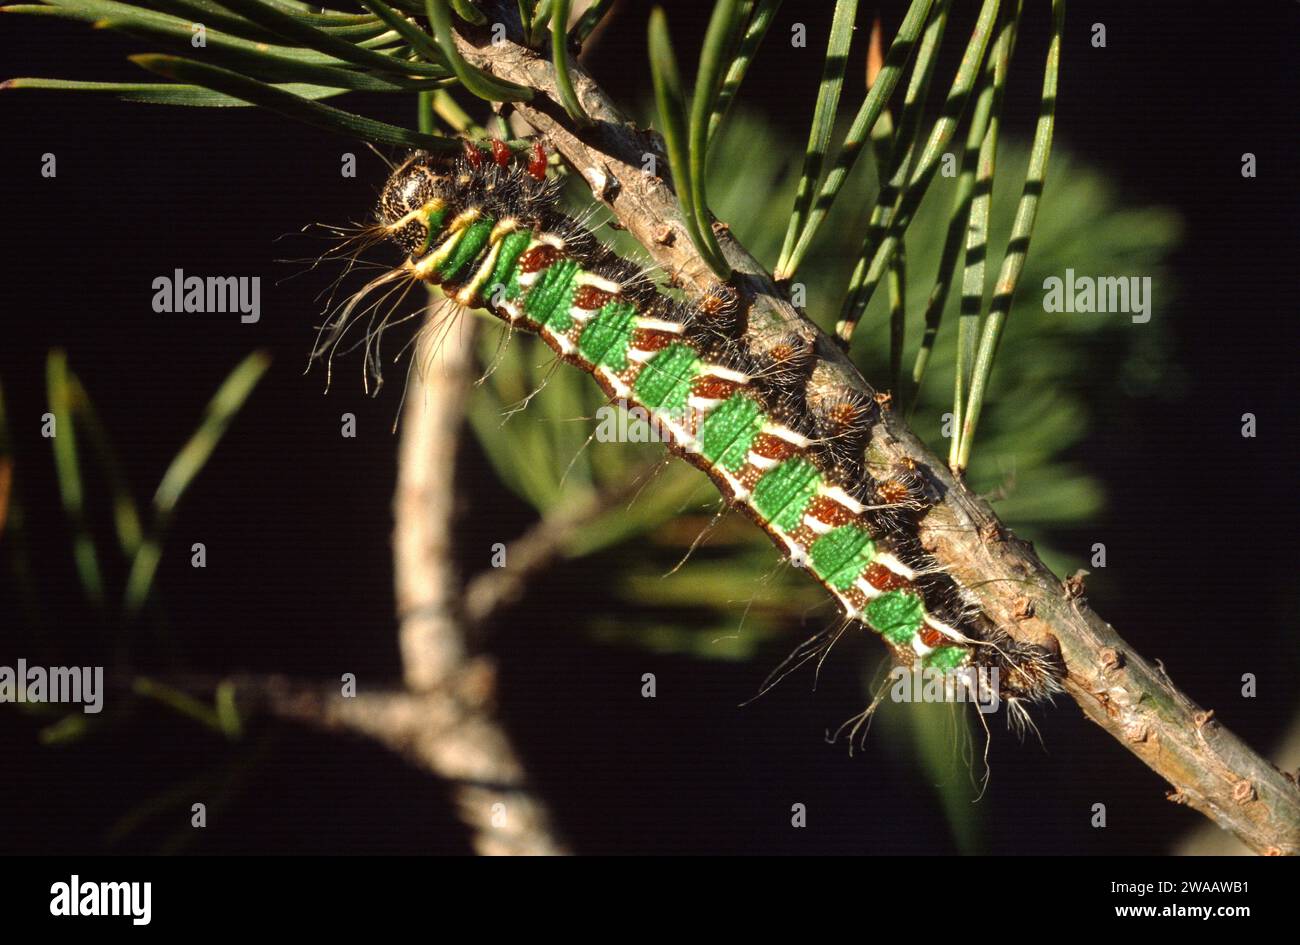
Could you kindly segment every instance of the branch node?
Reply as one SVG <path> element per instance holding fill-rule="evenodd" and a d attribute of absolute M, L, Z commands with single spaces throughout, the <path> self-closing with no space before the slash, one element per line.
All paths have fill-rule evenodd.
<path fill-rule="evenodd" d="M 1145 723 L 1138 722 L 1125 726 L 1124 732 L 1127 739 L 1131 742 L 1138 744 L 1146 742 L 1151 736 L 1151 732 L 1149 728 Z"/>
<path fill-rule="evenodd" d="M 600 166 L 592 166 L 587 168 L 585 175 L 595 198 L 604 203 L 612 203 L 621 187 L 619 182 L 607 163 Z"/>
<path fill-rule="evenodd" d="M 1243 805 L 1253 802 L 1257 799 L 1257 794 L 1251 781 L 1243 779 L 1234 786 L 1233 793 L 1234 800 Z"/>
<path fill-rule="evenodd" d="M 1103 674 L 1110 674 L 1116 672 L 1125 665 L 1125 659 L 1123 653 L 1116 649 L 1111 647 L 1106 647 L 1101 650 L 1101 666 Z"/>

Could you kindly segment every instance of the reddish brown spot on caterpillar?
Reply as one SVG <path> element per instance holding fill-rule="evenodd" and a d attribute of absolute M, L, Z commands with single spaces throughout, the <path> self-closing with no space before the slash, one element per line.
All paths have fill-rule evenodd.
<path fill-rule="evenodd" d="M 905 578 L 897 574 L 878 562 L 872 562 L 865 570 L 864 577 L 872 586 L 883 592 L 909 587 L 911 583 Z"/>
<path fill-rule="evenodd" d="M 473 168 L 477 169 L 481 167 L 483 159 L 483 152 L 475 145 L 468 140 L 463 140 L 463 148 L 465 156 L 467 160 Z"/>
<path fill-rule="evenodd" d="M 631 347 L 644 351 L 658 351 L 664 349 L 678 340 L 678 335 L 669 332 L 652 329 L 639 328 L 634 331 L 631 341 Z"/>
<path fill-rule="evenodd" d="M 920 629 L 919 634 L 922 643 L 928 647 L 932 648 L 936 648 L 944 642 L 945 638 L 943 634 L 928 624 L 923 623 Z"/>
<path fill-rule="evenodd" d="M 911 497 L 911 491 L 906 484 L 897 480 L 885 480 L 877 485 L 877 495 L 885 504 L 901 504 L 907 502 Z"/>
<path fill-rule="evenodd" d="M 769 355 L 774 362 L 781 363 L 792 361 L 797 358 L 798 353 L 794 346 L 788 343 L 781 343 L 776 345 L 769 351 Z"/>
<path fill-rule="evenodd" d="M 814 497 L 807 507 L 805 514 L 810 515 L 816 520 L 832 526 L 842 526 L 855 521 L 856 517 L 847 507 L 827 496 L 818 495 Z"/>
<path fill-rule="evenodd" d="M 491 143 L 492 155 L 495 162 L 499 167 L 505 168 L 508 164 L 510 160 L 511 154 L 509 147 L 500 139 L 492 138 Z"/>
<path fill-rule="evenodd" d="M 535 142 L 533 148 L 532 155 L 527 166 L 527 171 L 531 176 L 540 181 L 545 179 L 547 159 L 545 150 L 540 142 Z"/>
<path fill-rule="evenodd" d="M 754 440 L 750 448 L 752 452 L 763 457 L 776 460 L 783 460 L 798 453 L 801 449 L 794 444 L 779 437 L 764 433 L 760 433 Z"/>
<path fill-rule="evenodd" d="M 530 273 L 539 271 L 547 268 L 561 256 L 561 251 L 555 247 L 548 244 L 540 244 L 529 249 L 521 256 L 518 264 L 521 273 Z"/>
<path fill-rule="evenodd" d="M 730 313 L 737 307 L 737 293 L 730 286 L 719 284 L 713 286 L 699 303 L 699 313 L 712 319 Z"/>
<path fill-rule="evenodd" d="M 594 311 L 601 308 L 612 299 L 614 295 L 593 285 L 580 285 L 574 294 L 572 304 L 581 309 Z"/>
<path fill-rule="evenodd" d="M 694 379 L 691 392 L 695 396 L 708 399 L 723 400 L 730 396 L 740 385 L 734 381 L 713 375 L 703 374 Z"/>
<path fill-rule="evenodd" d="M 841 429 L 848 429 L 854 426 L 865 413 L 865 408 L 861 405 L 845 399 L 835 404 L 827 413 L 827 420 L 833 425 Z"/>

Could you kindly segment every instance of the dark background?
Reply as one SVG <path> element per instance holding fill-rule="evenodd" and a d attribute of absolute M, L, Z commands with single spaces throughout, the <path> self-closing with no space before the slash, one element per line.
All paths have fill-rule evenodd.
<path fill-rule="evenodd" d="M 251 109 L 171 109 L 61 93 L 0 93 L 4 271 L 0 368 L 40 589 L 37 624 L 20 617 L 7 568 L 0 579 L 0 661 L 103 662 L 106 631 L 81 600 L 47 446 L 39 436 L 45 351 L 62 346 L 93 397 L 143 502 L 222 377 L 254 346 L 272 351 L 274 365 L 181 506 L 157 582 L 185 666 L 208 673 L 245 671 L 370 680 L 397 675 L 389 544 L 397 388 L 369 401 L 349 368 L 327 397 L 319 370 L 304 377 L 320 280 L 277 282 L 300 267 L 272 261 L 314 252 L 303 240 L 272 241 L 306 223 L 364 218 L 385 170 L 366 148 Z M 1106 482 L 1111 501 L 1104 519 L 1055 543 L 1084 557 L 1093 540 L 1106 542 L 1110 567 L 1090 582 L 1092 604 L 1142 653 L 1162 659 L 1178 683 L 1254 746 L 1269 752 L 1295 711 L 1295 409 L 1297 4 L 1073 3 L 1067 19 L 1057 140 L 1112 175 L 1135 203 L 1172 205 L 1186 220 L 1176 307 L 1158 307 L 1189 382 L 1181 401 L 1142 401 L 1097 425 L 1078 457 Z M 491 646 L 502 667 L 503 714 L 562 829 L 580 852 L 953 852 L 943 816 L 909 760 L 872 743 L 852 759 L 821 736 L 862 706 L 853 667 L 842 668 L 814 693 L 802 675 L 742 710 L 768 665 L 699 662 L 595 645 L 569 630 L 592 574 L 580 564 L 546 579 L 503 623 Z M 197 852 L 455 852 L 469 849 L 441 784 L 366 744 L 254 721 L 250 736 L 264 751 L 188 849 Z M 234 748 L 183 719 L 146 711 L 72 748 L 40 748 L 36 718 L 0 710 L 0 851 L 155 851 L 188 822 L 188 800 L 109 844 L 109 826 L 145 800 L 198 776 Z M 976 810 L 988 853 L 1159 853 L 1200 820 L 1163 800 L 1166 786 L 1065 701 L 1037 714 L 1046 749 L 994 731 L 992 784 Z M 153 45 L 67 23 L 5 16 L 3 74 L 141 80 L 123 56 Z M 786 3 L 742 95 L 802 141 L 821 57 L 789 50 L 789 23 L 804 20 L 814 49 L 826 34 L 830 3 Z M 150 281 L 178 267 L 195 274 L 261 275 L 263 320 L 243 326 L 236 315 L 155 315 Z M 615 98 L 634 105 L 645 96 L 644 3 L 626 3 L 587 64 Z M 462 544 L 477 549 L 520 533 L 530 511 L 494 489 L 471 445 Z M 1031 132 L 1048 11 L 1032 2 L 1020 40 L 1007 121 L 1022 136 Z M 703 31 L 703 3 L 665 3 L 684 59 Z M 391 122 L 410 123 L 408 101 L 351 96 L 342 103 Z M 946 45 L 963 43 L 970 14 L 963 3 Z M 1089 805 L 1107 803 L 1110 829 L 1090 829 Z M 207 543 L 207 569 L 188 567 L 190 542 Z M 656 672 L 660 698 L 640 699 L 639 676 Z M 358 178 L 339 177 L 341 152 L 358 154 Z M 808 804 L 809 828 L 790 829 L 789 807 Z M 339 414 L 357 414 L 358 438 L 339 437 Z M 1241 673 L 1258 675 L 1259 698 L 1240 698 Z M 1090 47 L 1091 22 L 1107 25 L 1108 48 Z M 57 154 L 58 178 L 40 177 L 41 153 Z M 1258 155 L 1258 179 L 1240 177 L 1244 151 Z M 1243 412 L 1259 417 L 1255 440 L 1238 435 Z M 157 669 L 174 666 L 161 647 L 145 645 Z M 891 32 L 902 4 L 885 5 Z"/>

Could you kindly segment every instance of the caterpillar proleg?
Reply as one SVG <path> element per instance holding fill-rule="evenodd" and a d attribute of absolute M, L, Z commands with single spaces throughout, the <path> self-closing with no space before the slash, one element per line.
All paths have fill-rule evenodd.
<path fill-rule="evenodd" d="M 433 283 L 460 306 L 484 308 L 515 328 L 537 333 L 561 360 L 588 372 L 607 394 L 640 408 L 668 435 L 667 448 L 708 474 L 729 504 L 745 512 L 795 564 L 805 569 L 836 599 L 846 621 L 859 624 L 879 636 L 900 663 L 947 671 L 967 666 L 994 667 L 1000 696 L 1016 707 L 1059 691 L 1059 656 L 1014 641 L 981 616 L 969 596 L 926 554 L 916 536 L 916 518 L 925 507 L 924 494 L 910 469 L 872 476 L 863 457 L 870 429 L 885 406 L 865 394 L 828 393 L 815 383 L 816 361 L 810 336 L 750 338 L 735 291 L 721 284 L 695 304 L 662 294 L 638 267 L 613 253 L 582 224 L 558 210 L 558 186 L 547 178 L 540 145 L 528 163 L 516 162 L 502 145 L 487 153 L 469 143 L 461 158 L 415 153 L 393 172 L 381 192 L 374 231 L 396 244 L 406 257 L 399 267 L 373 281 L 334 321 L 321 354 L 345 331 L 365 291 L 398 281 Z"/>

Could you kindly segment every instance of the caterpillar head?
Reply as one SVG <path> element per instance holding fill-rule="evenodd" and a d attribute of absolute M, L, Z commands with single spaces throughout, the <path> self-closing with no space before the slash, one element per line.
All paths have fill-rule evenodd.
<path fill-rule="evenodd" d="M 408 256 L 416 256 L 443 227 L 448 217 L 448 210 L 458 191 L 465 183 L 460 161 L 424 152 L 417 152 L 392 173 L 382 190 L 377 210 L 379 222 L 391 240 Z"/>
<path fill-rule="evenodd" d="M 391 174 L 381 193 L 377 213 L 380 228 L 411 258 L 421 254 L 455 223 L 461 211 L 484 211 L 497 218 L 508 215 L 522 218 L 532 224 L 555 202 L 555 188 L 546 181 L 547 156 L 540 143 L 535 143 L 527 161 L 516 160 L 506 143 L 493 139 L 489 151 L 465 140 L 462 154 L 416 152 Z"/>

